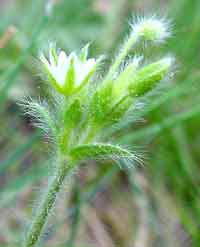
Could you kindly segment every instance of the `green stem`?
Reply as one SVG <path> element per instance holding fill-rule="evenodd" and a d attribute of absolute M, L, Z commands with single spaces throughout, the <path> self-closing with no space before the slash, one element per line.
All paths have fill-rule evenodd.
<path fill-rule="evenodd" d="M 119 67 L 122 62 L 125 58 L 134 44 L 138 41 L 138 36 L 134 36 L 133 34 L 130 34 L 130 36 L 126 42 L 124 44 L 115 61 L 111 67 L 105 79 L 106 82 L 111 80 L 114 78 L 112 78 L 115 73 Z"/>
<path fill-rule="evenodd" d="M 76 238 L 79 225 L 80 221 L 81 213 L 82 200 L 81 196 L 80 185 L 77 184 L 77 182 L 75 182 L 74 189 L 74 205 L 76 205 L 76 208 L 72 218 L 72 222 L 71 231 L 69 236 L 69 240 L 66 242 L 66 246 L 71 247 L 69 246 L 74 246 L 74 245 Z"/>
<path fill-rule="evenodd" d="M 60 165 L 57 169 L 56 173 L 42 202 L 36 214 L 32 224 L 26 238 L 24 246 L 27 247 L 32 247 L 36 245 L 39 240 L 43 229 L 51 212 L 52 208 L 54 204 L 58 194 L 63 184 L 65 178 L 68 173 L 73 169 L 75 164 L 74 162 L 69 162 L 68 165 L 66 159 L 62 159 Z"/>

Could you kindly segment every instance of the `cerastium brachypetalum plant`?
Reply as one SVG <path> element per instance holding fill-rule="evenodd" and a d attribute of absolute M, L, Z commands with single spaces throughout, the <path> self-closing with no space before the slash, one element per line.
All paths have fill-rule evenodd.
<path fill-rule="evenodd" d="M 143 18 L 131 25 L 131 32 L 121 48 L 113 63 L 102 80 L 95 76 L 102 61 L 101 59 L 88 58 L 88 53 L 89 45 L 87 45 L 77 54 L 72 52 L 68 57 L 64 51 L 57 51 L 52 45 L 49 49 L 49 57 L 47 58 L 42 54 L 40 58 L 44 71 L 47 76 L 48 81 L 52 88 L 51 96 L 53 100 L 48 103 L 29 101 L 24 103 L 27 113 L 32 115 L 36 118 L 38 126 L 44 130 L 51 138 L 54 148 L 54 152 L 56 156 L 55 173 L 50 182 L 47 191 L 44 195 L 26 235 L 24 246 L 29 247 L 35 246 L 39 241 L 43 229 L 54 204 L 58 194 L 62 187 L 65 179 L 72 171 L 78 167 L 81 161 L 91 159 L 110 158 L 115 160 L 120 159 L 137 160 L 137 155 L 124 148 L 107 142 L 106 137 L 103 133 L 117 123 L 121 122 L 130 111 L 137 99 L 143 96 L 154 88 L 168 73 L 172 64 L 172 59 L 167 57 L 145 66 L 140 65 L 141 59 L 135 58 L 126 60 L 129 53 L 135 44 L 139 42 L 148 41 L 157 43 L 162 41 L 169 36 L 169 26 L 165 21 L 152 17 L 148 19 Z"/>

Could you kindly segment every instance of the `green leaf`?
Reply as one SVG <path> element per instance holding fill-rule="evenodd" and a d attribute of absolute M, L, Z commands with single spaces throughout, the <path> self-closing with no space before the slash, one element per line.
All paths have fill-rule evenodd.
<path fill-rule="evenodd" d="M 53 115 L 48 108 L 48 106 L 47 102 L 41 102 L 39 103 L 35 101 L 31 100 L 29 101 L 25 100 L 20 103 L 20 105 L 24 108 L 25 114 L 29 115 L 35 118 L 34 121 L 34 125 L 39 128 L 43 130 L 42 131 L 48 134 L 51 134 L 56 140 L 57 135 L 57 131 L 56 122 Z"/>
<path fill-rule="evenodd" d="M 100 143 L 95 143 L 97 144 L 87 144 L 78 146 L 71 150 L 70 155 L 73 159 L 77 160 L 92 159 L 103 159 L 107 158 L 116 159 L 123 158 L 132 159 L 136 159 L 136 156 L 130 152 L 128 150 L 116 145 Z"/>
<path fill-rule="evenodd" d="M 97 90 L 95 94 L 94 94 L 90 104 L 90 116 L 92 120 L 92 122 L 101 124 L 100 123 L 103 121 L 104 121 L 105 116 L 109 111 L 111 109 L 112 103 L 112 85 L 110 82 L 109 84 Z"/>
<path fill-rule="evenodd" d="M 62 150 L 66 150 L 70 141 L 73 130 L 76 130 L 76 128 L 79 124 L 81 122 L 82 112 L 82 107 L 80 102 L 79 99 L 75 99 L 68 108 L 65 112 L 63 117 L 64 123 L 64 131 L 61 136 L 60 140 L 61 148 Z"/>
<path fill-rule="evenodd" d="M 75 127 L 80 122 L 82 113 L 82 109 L 81 104 L 79 100 L 80 99 L 75 99 L 71 104 L 65 113 L 64 118 L 64 123 L 66 128 L 66 125 L 69 129 L 70 127 L 70 129 Z"/>

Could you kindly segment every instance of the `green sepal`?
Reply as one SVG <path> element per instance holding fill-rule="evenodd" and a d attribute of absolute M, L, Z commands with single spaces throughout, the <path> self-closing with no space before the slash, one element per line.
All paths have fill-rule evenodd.
<path fill-rule="evenodd" d="M 90 44 L 91 43 L 86 44 L 81 50 L 79 55 L 79 59 L 83 62 L 85 62 L 87 59 L 88 55 L 88 51 Z"/>
<path fill-rule="evenodd" d="M 64 91 L 66 95 L 71 95 L 73 92 L 75 87 L 75 83 L 76 77 L 74 65 L 74 58 L 72 57 L 70 61 L 70 64 L 67 72 L 65 81 L 64 85 L 63 89 L 64 87 Z"/>
<path fill-rule="evenodd" d="M 51 59 L 53 59 L 55 64 L 57 64 L 58 60 L 58 55 L 57 55 L 55 47 L 51 45 L 49 52 L 49 55 Z"/>

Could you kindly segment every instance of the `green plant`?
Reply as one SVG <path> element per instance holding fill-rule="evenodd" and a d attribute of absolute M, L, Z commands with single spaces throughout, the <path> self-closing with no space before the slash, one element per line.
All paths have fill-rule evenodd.
<path fill-rule="evenodd" d="M 88 59 L 88 53 L 89 45 L 85 46 L 78 55 L 73 52 L 68 57 L 64 51 L 57 52 L 55 48 L 51 46 L 49 49 L 49 59 L 41 54 L 41 61 L 48 81 L 52 87 L 51 94 L 51 101 L 36 102 L 31 100 L 23 103 L 27 114 L 32 115 L 35 119 L 36 125 L 42 129 L 47 135 L 51 141 L 56 158 L 55 173 L 37 211 L 26 237 L 24 246 L 27 247 L 35 246 L 38 242 L 49 215 L 55 202 L 57 196 L 67 175 L 79 166 L 81 162 L 90 159 L 111 159 L 115 160 L 124 159 L 130 161 L 134 160 L 139 161 L 137 155 L 124 148 L 117 145 L 108 143 L 106 136 L 101 134 L 106 130 L 111 129 L 130 115 L 136 101 L 150 91 L 166 76 L 172 64 L 172 59 L 167 57 L 146 66 L 139 67 L 142 58 L 135 58 L 125 63 L 127 56 L 134 45 L 141 41 L 160 42 L 169 36 L 168 24 L 164 21 L 153 18 L 139 20 L 136 24 L 131 25 L 132 29 L 128 38 L 124 43 L 105 77 L 101 80 L 94 75 L 98 68 L 102 62 L 102 58 L 96 60 L 92 58 Z"/>

